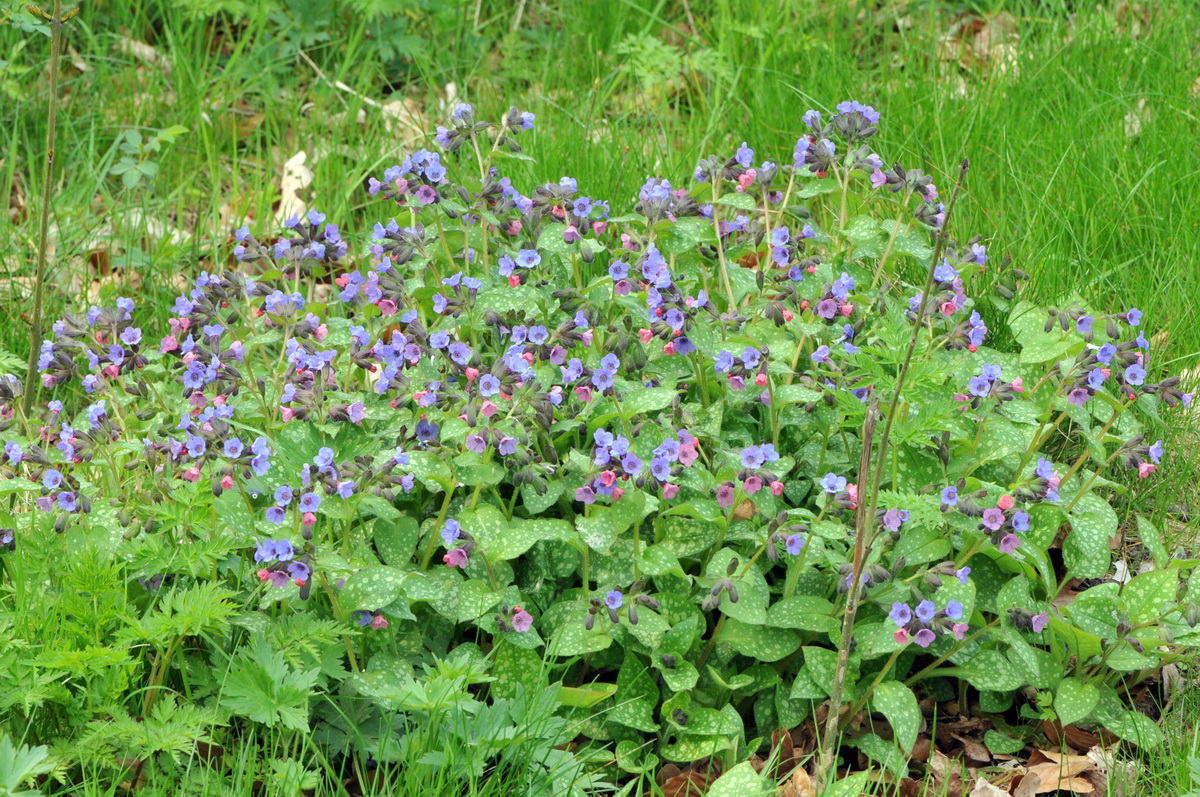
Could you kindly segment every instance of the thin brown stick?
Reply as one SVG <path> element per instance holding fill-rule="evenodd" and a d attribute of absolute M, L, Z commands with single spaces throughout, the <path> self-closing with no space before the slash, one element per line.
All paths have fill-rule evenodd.
<path fill-rule="evenodd" d="M 934 280 L 933 273 L 948 243 L 947 226 L 970 164 L 964 158 L 932 255 L 911 337 L 884 420 L 884 426 L 867 495 L 862 490 L 869 468 L 874 428 L 874 401 L 869 409 L 864 427 L 858 481 L 860 487 L 855 519 L 856 540 L 834 678 L 830 693 L 830 707 L 814 782 L 818 792 L 822 789 L 833 762 L 840 718 L 840 708 L 857 610 L 862 591 L 861 571 L 870 549 L 879 490 L 886 461 L 889 438 L 902 391 L 930 303 L 929 296 Z"/>
<path fill-rule="evenodd" d="M 36 370 L 42 332 L 42 317 L 50 209 L 53 192 L 52 180 L 55 151 L 56 123 L 59 100 L 58 93 L 59 64 L 63 41 L 62 30 L 64 21 L 61 8 L 61 0 L 54 0 L 53 13 L 49 17 L 38 7 L 29 8 L 48 20 L 51 30 L 51 45 L 48 108 L 47 153 L 44 172 L 42 204 L 40 211 L 39 247 L 35 279 L 35 292 L 30 341 L 30 350 L 22 404 L 22 410 L 25 417 L 29 417 L 38 376 Z M 74 16 L 74 9 L 66 18 Z"/>

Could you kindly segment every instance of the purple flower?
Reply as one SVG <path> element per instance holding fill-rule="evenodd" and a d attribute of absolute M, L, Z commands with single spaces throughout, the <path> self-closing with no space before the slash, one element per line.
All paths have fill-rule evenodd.
<path fill-rule="evenodd" d="M 1154 464 L 1160 464 L 1164 453 L 1163 440 L 1158 440 L 1148 448 L 1148 454 Z"/>
<path fill-rule="evenodd" d="M 1116 347 L 1110 343 L 1106 343 L 1097 350 L 1096 356 L 1098 361 L 1104 364 L 1109 364 L 1116 353 Z"/>
<path fill-rule="evenodd" d="M 234 459 L 240 457 L 244 450 L 244 445 L 240 439 L 236 437 L 232 437 L 224 442 L 223 449 L 224 453 L 227 458 Z"/>
<path fill-rule="evenodd" d="M 945 258 L 942 263 L 935 268 L 934 275 L 934 279 L 940 282 L 950 283 L 957 279 L 959 275 L 956 269 L 953 268 Z"/>
<path fill-rule="evenodd" d="M 484 374 L 479 381 L 479 386 L 482 397 L 490 397 L 499 393 L 501 385 L 500 380 L 495 376 L 491 374 Z"/>
<path fill-rule="evenodd" d="M 931 601 L 927 599 L 921 601 L 917 606 L 915 612 L 917 619 L 924 623 L 928 623 L 932 621 L 936 612 L 936 605 Z"/>
<path fill-rule="evenodd" d="M 988 508 L 983 511 L 982 522 L 985 527 L 993 531 L 999 530 L 1004 523 L 1005 519 L 1003 511 L 998 508 Z"/>
<path fill-rule="evenodd" d="M 1091 334 L 1094 320 L 1090 315 L 1083 315 L 1077 319 L 1076 325 L 1078 334 L 1085 335 Z"/>
<path fill-rule="evenodd" d="M 931 629 L 925 628 L 919 631 L 914 635 L 913 640 L 917 645 L 923 648 L 928 648 L 936 639 L 936 635 Z"/>
<path fill-rule="evenodd" d="M 1077 406 L 1082 406 L 1090 399 L 1091 395 L 1085 388 L 1073 388 L 1068 394 L 1067 399 L 1070 404 Z"/>
<path fill-rule="evenodd" d="M 748 147 L 746 142 L 742 142 L 735 155 L 735 160 L 742 168 L 747 169 L 751 167 L 754 155 L 754 151 Z"/>
<path fill-rule="evenodd" d="M 1012 528 L 1018 532 L 1025 532 L 1029 530 L 1030 526 L 1030 518 L 1029 514 L 1023 511 L 1018 511 L 1013 514 L 1011 521 Z"/>
<path fill-rule="evenodd" d="M 1144 313 L 1135 307 L 1129 310 L 1124 316 L 1126 321 L 1132 327 L 1138 327 Z"/>
<path fill-rule="evenodd" d="M 829 494 L 836 494 L 845 490 L 847 486 L 847 479 L 832 472 L 825 475 L 819 482 L 824 491 Z"/>
<path fill-rule="evenodd" d="M 524 633 L 529 631 L 532 626 L 533 618 L 531 614 L 519 607 L 515 609 L 512 619 L 512 624 L 513 630 L 519 633 Z"/>
<path fill-rule="evenodd" d="M 604 602 L 609 609 L 614 610 L 619 609 L 623 604 L 623 595 L 621 591 L 615 589 L 608 592 L 604 598 Z"/>
<path fill-rule="evenodd" d="M 74 492 L 70 491 L 63 491 L 57 494 L 57 503 L 59 508 L 67 512 L 75 512 L 77 507 L 76 502 L 76 496 Z"/>
<path fill-rule="evenodd" d="M 795 556 L 799 555 L 806 544 L 806 540 L 798 533 L 787 537 L 785 541 L 785 547 L 788 554 Z"/>
<path fill-rule="evenodd" d="M 1124 373 L 1124 379 L 1130 385 L 1138 386 L 1144 383 L 1147 373 L 1140 365 L 1134 363 L 1127 368 Z"/>
<path fill-rule="evenodd" d="M 531 269 L 540 264 L 541 260 L 540 254 L 536 250 L 530 249 L 521 249 L 516 258 L 517 265 L 523 268 Z"/>
<path fill-rule="evenodd" d="M 950 600 L 945 609 L 945 614 L 949 619 L 958 620 L 962 618 L 964 608 L 961 603 L 955 600 Z"/>
<path fill-rule="evenodd" d="M 502 436 L 497 449 L 501 456 L 508 456 L 516 453 L 517 443 L 516 439 L 508 436 Z"/>
<path fill-rule="evenodd" d="M 334 453 L 332 449 L 328 447 L 321 447 L 312 462 L 320 468 L 328 467 L 332 464 L 334 457 Z"/>
<path fill-rule="evenodd" d="M 15 465 L 20 463 L 23 458 L 23 450 L 21 446 L 13 440 L 5 443 L 5 452 L 10 462 Z"/>
<path fill-rule="evenodd" d="M 350 480 L 337 482 L 336 490 L 337 494 L 343 499 L 347 499 L 356 493 L 356 485 L 354 481 Z"/>
<path fill-rule="evenodd" d="M 962 567 L 955 571 L 954 575 L 959 580 L 961 584 L 966 585 L 971 571 L 971 567 Z"/>
<path fill-rule="evenodd" d="M 302 561 L 293 561 L 286 566 L 286 571 L 289 576 L 296 581 L 301 582 L 307 581 L 311 574 L 311 569 L 307 563 Z"/>
<path fill-rule="evenodd" d="M 743 467 L 749 469 L 757 469 L 762 467 L 764 463 L 764 457 L 761 449 L 757 446 L 751 446 L 741 450 L 741 462 Z"/>
<path fill-rule="evenodd" d="M 461 525 L 456 519 L 448 518 L 445 522 L 440 532 L 440 536 L 447 548 L 448 548 L 461 537 Z"/>
<path fill-rule="evenodd" d="M 992 383 L 985 376 L 979 375 L 971 378 L 969 384 L 969 393 L 980 398 L 984 398 L 988 396 L 991 390 Z"/>
<path fill-rule="evenodd" d="M 913 616 L 911 608 L 905 603 L 897 602 L 892 604 L 891 610 L 888 616 L 891 621 L 899 627 L 906 627 L 911 621 Z"/>
<path fill-rule="evenodd" d="M 1049 622 L 1048 613 L 1043 612 L 1030 617 L 1033 633 L 1040 633 L 1045 629 Z"/>
<path fill-rule="evenodd" d="M 50 490 L 56 489 L 62 484 L 63 478 L 61 472 L 56 469 L 48 469 L 43 475 L 42 484 L 45 489 Z"/>
<path fill-rule="evenodd" d="M 365 416 L 365 407 L 361 401 L 357 401 L 347 406 L 347 414 L 351 422 L 357 424 L 362 422 Z"/>
<path fill-rule="evenodd" d="M 285 510 L 279 506 L 272 506 L 267 509 L 265 513 L 266 519 L 273 524 L 280 525 L 284 522 L 286 515 Z"/>
<path fill-rule="evenodd" d="M 1006 534 L 1001 540 L 998 546 L 998 550 L 1002 553 L 1006 554 L 1010 554 L 1016 551 L 1019 546 L 1020 542 L 1019 538 L 1014 534 Z"/>
<path fill-rule="evenodd" d="M 830 358 L 831 351 L 829 346 L 822 344 L 812 353 L 811 358 L 813 362 L 818 364 L 827 362 Z"/>
<path fill-rule="evenodd" d="M 955 507 L 958 503 L 958 491 L 956 486 L 948 486 L 942 490 L 941 497 L 943 505 L 950 507 Z"/>
<path fill-rule="evenodd" d="M 486 449 L 486 442 L 484 436 L 477 434 L 471 434 L 466 437 L 465 446 L 468 451 L 482 454 Z"/>
<path fill-rule="evenodd" d="M 306 492 L 301 498 L 299 502 L 299 509 L 303 512 L 315 512 L 320 505 L 321 501 L 320 495 L 314 492 Z"/>

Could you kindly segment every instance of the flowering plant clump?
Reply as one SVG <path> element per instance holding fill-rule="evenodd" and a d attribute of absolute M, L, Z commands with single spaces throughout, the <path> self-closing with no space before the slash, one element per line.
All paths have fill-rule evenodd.
<path fill-rule="evenodd" d="M 54 399 L 27 412 L 20 380 L 0 380 L 3 557 L 54 566 L 86 551 L 116 560 L 138 588 L 139 611 L 106 620 L 128 647 L 115 661 L 145 714 L 169 690 L 261 723 L 264 717 L 220 696 L 219 672 L 240 658 L 236 627 L 267 636 L 314 691 L 350 688 L 388 710 L 397 657 L 462 648 L 488 659 L 495 696 L 535 677 L 564 684 L 562 704 L 603 707 L 587 732 L 628 752 L 654 737 L 658 756 L 675 762 L 755 748 L 776 729 L 795 727 L 828 698 L 883 714 L 907 752 L 920 722 L 917 695 L 974 689 L 983 712 L 1013 712 L 1025 686 L 1043 692 L 1061 722 L 1092 722 L 1141 745 L 1158 737 L 1156 725 L 1121 702 L 1119 688 L 1199 643 L 1187 561 L 1171 560 L 1152 524 L 1138 517 L 1137 530 L 1154 566 L 1122 585 L 1107 580 L 1122 495 L 1161 465 L 1164 445 L 1145 438 L 1140 420 L 1192 399 L 1160 366 L 1135 308 L 1109 313 L 1077 301 L 1045 310 L 1017 297 L 1023 272 L 995 259 L 979 237 L 959 242 L 943 228 L 953 207 L 926 173 L 887 162 L 871 148 L 881 118 L 871 107 L 847 101 L 830 118 L 811 110 L 789 163 L 758 160 L 749 145 L 701 160 L 690 180 L 650 176 L 635 198 L 597 199 L 570 177 L 520 186 L 502 168 L 526 160 L 518 143 L 535 118 L 515 109 L 491 123 L 461 104 L 435 138 L 441 152 L 420 149 L 367 181 L 381 218 L 361 246 L 315 209 L 275 231 L 239 229 L 230 267 L 204 273 L 175 302 L 168 329 L 144 330 L 128 297 L 58 321 L 40 349 L 38 395 Z M 284 640 L 300 615 L 325 625 L 303 650 Z M 872 758 L 892 745 L 861 731 L 847 739 Z M 10 590 L 34 589 L 33 568 L 7 565 Z M 203 596 L 205 609 L 183 624 L 185 596 Z M 52 682 L 67 664 L 39 663 L 35 677 Z M 44 699 L 67 706 L 69 688 Z M 339 756 L 358 744 L 343 734 Z"/>

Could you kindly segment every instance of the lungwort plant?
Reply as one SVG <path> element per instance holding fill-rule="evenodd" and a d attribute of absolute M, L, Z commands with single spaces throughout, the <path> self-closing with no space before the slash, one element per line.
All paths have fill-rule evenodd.
<path fill-rule="evenodd" d="M 556 683 L 558 712 L 589 709 L 579 734 L 615 744 L 615 774 L 718 755 L 732 762 L 811 716 L 822 702 L 883 715 L 892 733 L 847 732 L 829 710 L 823 770 L 831 769 L 836 739 L 899 769 L 923 721 L 917 697 L 974 693 L 984 712 L 1016 714 L 1035 692 L 1044 716 L 1103 728 L 1141 746 L 1156 742 L 1158 728 L 1123 699 L 1128 685 L 1197 645 L 1191 560 L 1172 560 L 1150 521 L 1129 517 L 1154 566 L 1122 585 L 1105 578 L 1128 491 L 1155 477 L 1164 446 L 1143 436 L 1143 420 L 1192 399 L 1158 364 L 1137 309 L 1033 306 L 1017 296 L 1024 273 L 945 229 L 954 205 L 921 170 L 888 164 L 871 146 L 880 118 L 871 107 L 846 101 L 829 118 L 811 110 L 788 163 L 761 162 L 745 143 L 730 157 L 706 157 L 688 178 L 648 178 L 632 204 L 593 197 L 571 177 L 522 188 L 503 172 L 531 169 L 519 145 L 535 116 L 513 109 L 493 123 L 461 104 L 435 136 L 440 152 L 417 150 L 364 186 L 381 212 L 369 241 L 355 246 L 317 209 L 273 231 L 238 230 L 228 267 L 198 276 L 164 330 L 142 330 L 129 297 L 56 322 L 29 383 L 2 381 L 4 600 L 22 610 L 4 633 L 31 655 L 0 656 L 7 725 L 35 743 L 96 730 L 115 716 L 162 722 L 187 705 L 191 732 L 158 752 L 175 757 L 253 724 L 289 733 L 324 727 L 325 755 L 378 763 L 403 760 L 413 662 L 454 649 L 477 658 L 493 701 Z M 55 649 L 38 649 L 47 616 L 59 630 Z M 23 390 L 46 398 L 23 412 Z"/>

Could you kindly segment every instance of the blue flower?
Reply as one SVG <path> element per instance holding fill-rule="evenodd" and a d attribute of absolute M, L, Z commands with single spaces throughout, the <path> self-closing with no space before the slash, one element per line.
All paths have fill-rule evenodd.
<path fill-rule="evenodd" d="M 623 595 L 621 591 L 615 589 L 608 592 L 604 599 L 605 605 L 612 610 L 618 610 L 623 604 Z"/>
<path fill-rule="evenodd" d="M 921 601 L 917 606 L 915 612 L 916 617 L 921 621 L 926 623 L 930 622 L 934 618 L 936 611 L 936 605 L 931 601 L 927 599 Z"/>
<path fill-rule="evenodd" d="M 912 618 L 912 610 L 906 603 L 898 602 L 894 602 L 888 616 L 891 621 L 899 627 L 904 627 L 908 625 Z"/>
<path fill-rule="evenodd" d="M 848 483 L 846 478 L 831 472 L 825 475 L 819 482 L 824 491 L 829 494 L 836 494 L 845 491 Z"/>
<path fill-rule="evenodd" d="M 942 502 L 945 506 L 954 507 L 958 505 L 958 488 L 952 485 L 943 489 L 941 495 Z"/>
<path fill-rule="evenodd" d="M 785 547 L 788 554 L 795 556 L 799 555 L 806 544 L 805 539 L 798 532 L 787 537 L 785 541 Z"/>

